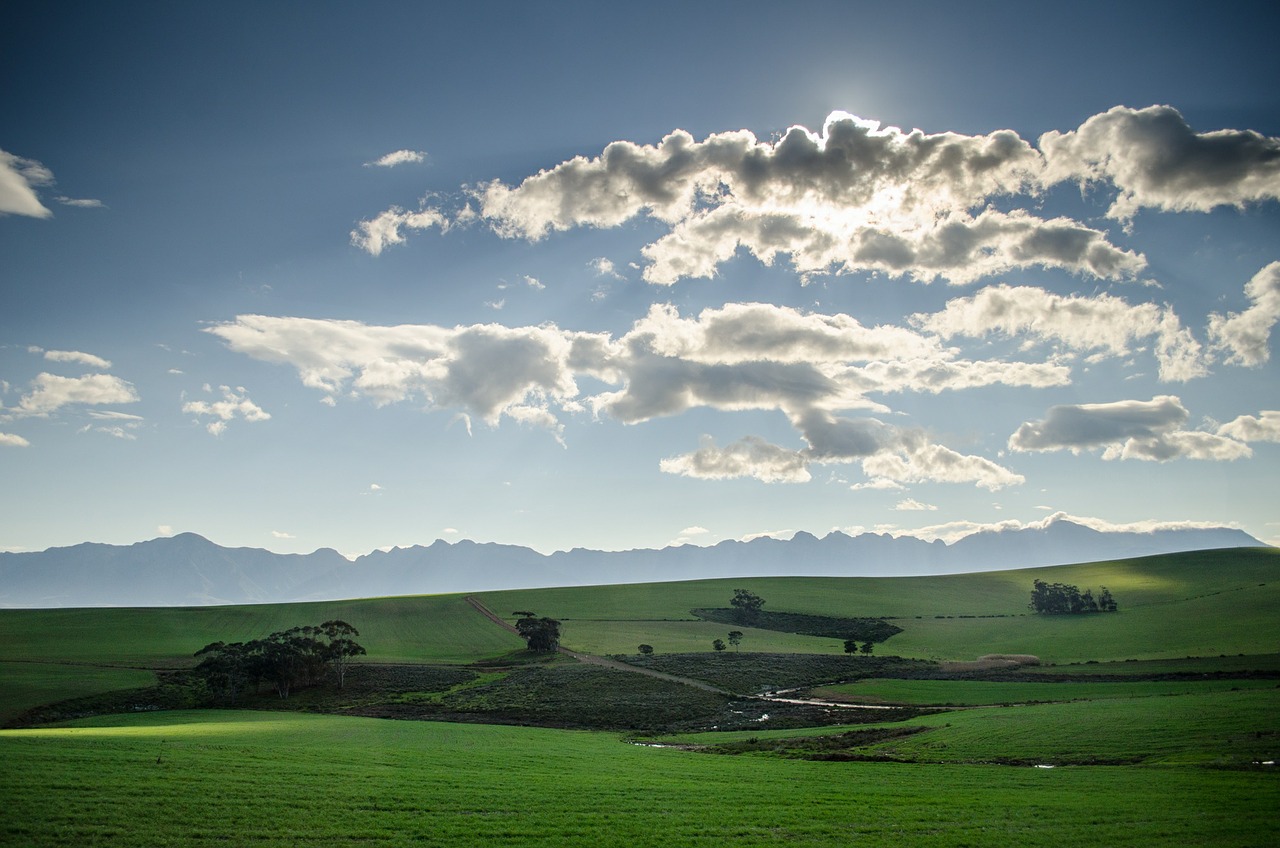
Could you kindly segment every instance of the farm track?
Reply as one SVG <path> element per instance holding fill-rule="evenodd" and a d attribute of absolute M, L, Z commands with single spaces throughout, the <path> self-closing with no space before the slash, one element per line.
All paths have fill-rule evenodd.
<path fill-rule="evenodd" d="M 644 675 L 696 688 L 713 693 L 734 697 L 739 697 L 729 691 L 702 681 L 639 667 L 600 656 L 571 650 L 562 646 L 557 646 L 557 652 L 583 663 Z M 476 596 L 467 596 L 466 601 L 481 614 L 502 628 L 518 635 L 519 630 L 488 608 Z"/>
<path fill-rule="evenodd" d="M 557 652 L 583 663 L 651 677 L 692 687 L 724 696 L 797 705 L 818 706 L 830 708 L 896 710 L 901 707 L 881 704 L 854 704 L 834 701 L 816 700 L 782 697 L 782 693 L 759 695 L 741 695 L 699 680 L 648 669 L 597 655 L 574 651 L 559 645 Z M 476 596 L 467 596 L 466 601 L 481 614 L 502 628 L 518 635 L 519 630 L 487 607 Z"/>

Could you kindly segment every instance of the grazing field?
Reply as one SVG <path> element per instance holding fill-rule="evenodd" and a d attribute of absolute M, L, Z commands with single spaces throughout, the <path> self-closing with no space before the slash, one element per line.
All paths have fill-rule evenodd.
<path fill-rule="evenodd" d="M 0 662 L 0 726 L 26 709 L 54 701 L 98 694 L 109 691 L 147 686 L 155 682 L 155 675 L 149 671 L 140 669 L 28 662 Z"/>
<path fill-rule="evenodd" d="M 1275 776 L 1241 771 L 1171 768 L 1074 767 L 1051 770 L 1005 766 L 806 762 L 772 758 L 716 756 L 622 744 L 615 735 L 502 727 L 237 712 L 201 712 L 104 718 L 47 729 L 0 732 L 0 795 L 6 799 L 0 843 L 29 846 L 198 846 L 218 843 L 261 846 L 480 845 L 575 846 L 903 846 L 1019 845 L 1023 846 L 1262 845 L 1272 837 L 1269 815 L 1280 798 Z"/>
<path fill-rule="evenodd" d="M 1238 689 L 1276 689 L 1276 679 L 1148 680 L 1045 682 L 964 680 L 916 680 L 872 678 L 851 683 L 817 687 L 809 690 L 808 695 L 815 698 L 841 700 L 853 703 L 925 705 L 936 706 L 978 706 L 1082 700 L 1128 699 L 1228 691 Z"/>
<path fill-rule="evenodd" d="M 0 732 L 0 844 L 20 846 L 373 845 L 722 846 L 1202 845 L 1255 846 L 1272 842 L 1271 819 L 1280 798 L 1280 676 L 1280 555 L 1243 549 L 1001 573 L 891 579 L 777 578 L 487 593 L 479 598 L 502 618 L 527 609 L 562 621 L 562 644 L 580 655 L 535 654 L 460 595 L 258 606 L 170 609 L 0 610 L 0 720 L 36 726 Z M 256 640 L 274 631 L 335 618 L 354 623 L 367 651 L 342 688 L 317 684 L 281 700 L 271 686 L 247 682 L 228 711 L 228 696 L 191 672 L 194 652 L 209 642 Z M 758 593 L 772 612 L 835 617 L 887 617 L 903 631 L 875 645 L 874 655 L 847 655 L 840 640 L 699 620 L 689 610 L 724 606 L 738 587 Z M 1077 616 L 1034 616 L 1025 607 L 1035 578 L 1113 591 L 1121 611 Z M 1022 666 L 972 661 L 989 654 L 1035 655 Z M 741 650 L 710 651 L 732 628 L 743 631 Z"/>
<path fill-rule="evenodd" d="M 48 662 L 92 662 L 172 667 L 193 665 L 192 655 L 204 645 L 217 641 L 245 641 L 299 624 L 317 624 L 335 617 L 355 623 L 371 660 L 386 662 L 470 662 L 506 653 L 523 645 L 519 638 L 492 626 L 458 595 L 371 599 L 300 604 L 166 608 L 106 608 L 102 609 L 0 610 L 0 661 L 21 659 Z"/>

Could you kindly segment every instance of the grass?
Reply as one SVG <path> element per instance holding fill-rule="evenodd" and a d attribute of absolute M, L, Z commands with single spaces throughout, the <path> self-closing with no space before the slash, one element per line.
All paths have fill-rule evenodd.
<path fill-rule="evenodd" d="M 0 726 L 27 709 L 57 700 L 95 695 L 109 691 L 147 686 L 155 683 L 155 676 L 152 672 L 140 669 L 47 663 L 20 662 L 0 662 Z"/>
<path fill-rule="evenodd" d="M 1114 682 L 1006 682 L 967 680 L 930 680 L 868 679 L 853 683 L 815 688 L 808 693 L 813 698 L 843 700 L 853 703 L 963 706 L 978 705 L 998 705 L 1058 701 L 1143 698 L 1226 691 L 1234 689 L 1274 689 L 1278 685 L 1275 679 L 1244 680 L 1228 679 L 1177 681 L 1151 680 L 1121 680 Z"/>
<path fill-rule="evenodd" d="M 297 604 L 167 608 L 0 610 L 0 661 L 21 659 L 48 662 L 88 662 L 164 666 L 194 665 L 193 653 L 213 641 L 246 641 L 299 624 L 316 624 L 338 617 L 356 626 L 372 660 L 384 662 L 471 662 L 497 656 L 523 646 L 519 638 L 498 628 L 475 612 L 461 595 L 389 598 Z"/>
<path fill-rule="evenodd" d="M 829 763 L 705 755 L 624 745 L 608 734 L 314 716 L 234 712 L 150 714 L 73 723 L 63 727 L 0 732 L 0 796 L 6 800 L 0 843 L 29 846 L 194 846 L 215 843 L 261 846 L 475 845 L 580 846 L 949 846 L 1017 844 L 1022 846 L 1261 845 L 1272 839 L 1269 811 L 1280 801 L 1277 782 L 1271 774 L 1183 768 L 1075 768 L 1050 771 L 1002 766 Z"/>
<path fill-rule="evenodd" d="M 1140 764 L 1145 774 L 1153 767 L 1182 766 L 1248 767 L 1258 761 L 1275 760 L 1280 751 L 1280 688 L 1244 689 L 1237 691 L 1209 691 L 1173 696 L 1090 700 L 1005 707 L 978 708 L 921 714 L 905 722 L 881 725 L 886 728 L 923 727 L 925 732 L 857 749 L 860 756 L 918 763 Z M 723 733 L 661 734 L 654 738 L 664 743 L 699 746 L 832 735 L 851 730 L 865 731 L 877 725 L 820 728 L 738 731 Z M 1265 776 L 1275 784 L 1280 776 L 1271 771 Z"/>

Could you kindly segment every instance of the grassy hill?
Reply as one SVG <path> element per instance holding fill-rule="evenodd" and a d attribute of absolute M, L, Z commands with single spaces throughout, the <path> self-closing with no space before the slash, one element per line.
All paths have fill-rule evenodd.
<path fill-rule="evenodd" d="M 621 655 L 655 674 L 524 652 L 522 640 L 488 620 L 462 595 L 187 609 L 0 610 L 0 721 L 51 701 L 34 729 L 0 730 L 0 845 L 360 844 L 541 845 L 1075 845 L 1265 845 L 1280 792 L 1273 765 L 1280 742 L 1280 551 L 1246 548 L 1020 571 L 919 578 L 769 578 L 484 593 L 479 600 L 503 617 L 526 609 L 562 620 L 564 645 L 588 653 Z M 195 650 L 212 641 L 239 641 L 332 617 L 354 623 L 369 653 L 341 693 L 322 685 L 280 700 L 269 690 L 244 694 L 240 710 L 177 711 L 153 682 L 156 670 L 190 668 Z M 876 646 L 875 657 L 846 656 L 838 640 L 743 627 L 742 652 L 709 652 L 730 626 L 696 619 L 691 609 L 725 607 L 737 587 L 762 595 L 768 610 L 837 618 L 890 617 L 903 631 Z M 1036 578 L 1114 592 L 1120 612 L 1070 617 L 1038 617 L 1026 608 Z M 961 661 L 992 653 L 1037 654 L 1044 665 L 977 671 Z M 796 695 L 864 706 L 758 700 L 753 692 L 799 686 Z M 594 732 L 503 726 L 524 723 L 609 730 Z M 658 651 L 643 661 L 633 653 L 642 641 Z M 635 737 L 677 748 L 629 746 Z M 712 685 L 694 688 L 659 672 Z"/>

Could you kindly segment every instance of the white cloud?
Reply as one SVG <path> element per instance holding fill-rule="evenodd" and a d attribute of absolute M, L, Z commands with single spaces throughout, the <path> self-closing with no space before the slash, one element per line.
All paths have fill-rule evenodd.
<path fill-rule="evenodd" d="M 402 228 L 415 229 L 426 229 L 437 227 L 444 231 L 450 229 L 450 224 L 443 214 L 433 209 L 425 209 L 414 212 L 406 211 L 398 207 L 393 207 L 368 220 L 359 222 L 350 235 L 352 244 L 376 257 L 387 247 L 404 243 L 406 239 L 401 232 Z"/>
<path fill-rule="evenodd" d="M 22 397 L 16 411 L 21 414 L 32 415 L 47 415 L 69 405 L 96 405 L 138 402 L 139 398 L 133 385 L 110 374 L 95 374 L 72 378 L 63 377 L 47 373 L 41 373 L 33 380 L 31 393 Z"/>
<path fill-rule="evenodd" d="M 26 447 L 30 446 L 30 442 L 22 436 L 9 433 L 0 432 L 0 446 L 7 447 Z"/>
<path fill-rule="evenodd" d="M 924 280 L 943 278 L 957 283 L 1036 264 L 1114 280 L 1131 276 L 1146 264 L 1142 256 L 1112 245 L 1105 234 L 1066 219 L 1042 220 L 1024 211 L 1002 212 L 984 208 L 992 198 L 1031 191 L 1042 183 L 1043 160 L 1039 152 L 1008 129 L 981 136 L 906 132 L 839 112 L 830 114 L 820 134 L 795 126 L 774 143 L 758 141 L 748 130 L 714 134 L 700 142 L 684 131 L 674 131 L 654 146 L 615 141 L 597 158 L 576 157 L 510 187 L 495 181 L 473 190 L 479 214 L 501 236 L 539 239 L 551 232 L 583 226 L 614 227 L 643 214 L 670 227 L 670 232 L 645 248 L 645 280 L 666 285 L 684 277 L 709 277 L 742 247 L 767 265 L 784 255 L 802 275 L 872 271 Z"/>
<path fill-rule="evenodd" d="M 986 459 L 958 454 L 927 439 L 922 432 L 889 426 L 875 419 L 838 417 L 837 410 L 891 411 L 869 394 L 912 391 L 932 392 L 998 384 L 1021 386 L 1060 385 L 1069 381 L 1069 370 L 1058 364 L 960 360 L 934 338 L 904 327 L 865 327 L 848 315 L 816 315 L 767 304 L 731 304 L 685 319 L 671 306 L 655 306 L 623 336 L 569 332 L 550 325 L 535 327 L 402 325 L 377 327 L 353 322 L 248 315 L 208 329 L 235 350 L 261 360 L 296 367 L 303 384 L 323 391 L 335 404 L 340 397 L 366 397 L 378 406 L 412 399 L 431 409 L 455 409 L 468 426 L 474 414 L 494 426 L 504 417 L 562 434 L 561 416 L 590 411 L 631 425 L 701 407 L 725 411 L 758 410 L 783 412 L 809 445 L 803 452 L 777 447 L 753 436 L 723 448 L 707 442 L 696 452 L 663 460 L 667 472 L 707 478 L 752 477 L 773 482 L 807 480 L 809 462 L 862 462 L 869 475 L 899 483 L 932 480 L 970 482 L 993 489 L 1022 482 L 1022 477 Z M 603 391 L 583 397 L 576 381 L 585 376 L 609 384 Z"/>
<path fill-rule="evenodd" d="M 897 503 L 893 508 L 896 511 L 935 511 L 939 508 L 936 505 L 926 504 L 912 498 L 907 498 Z"/>
<path fill-rule="evenodd" d="M 1280 139 L 1249 131 L 1225 130 L 1196 134 L 1177 110 L 1165 105 L 1141 109 L 1117 107 L 1088 119 L 1075 132 L 1048 132 L 1038 140 L 1047 162 L 1045 182 L 1072 180 L 1113 183 L 1119 192 L 1108 214 L 1115 219 L 1131 219 L 1142 207 L 1167 211 L 1208 211 L 1218 206 L 1241 206 L 1247 203 L 1280 198 Z"/>
<path fill-rule="evenodd" d="M 426 152 L 402 149 L 384 155 L 374 161 L 366 163 L 366 167 L 383 167 L 388 168 L 406 164 L 417 164 L 425 161 L 427 157 Z"/>
<path fill-rule="evenodd" d="M 0 150 L 0 215 L 13 214 L 39 218 L 49 218 L 53 213 L 41 203 L 34 188 L 53 184 L 53 174 L 36 160 L 28 159 Z"/>
<path fill-rule="evenodd" d="M 174 533 L 172 526 L 168 525 L 159 525 L 157 528 L 158 535 L 164 537 L 171 537 Z"/>
<path fill-rule="evenodd" d="M 983 288 L 970 297 L 951 299 L 939 313 L 912 315 L 911 325 L 947 339 L 960 335 L 978 338 L 993 333 L 1059 343 L 1075 351 L 1097 351 L 1112 357 L 1129 357 L 1134 343 L 1154 338 L 1161 381 L 1188 380 L 1208 373 L 1201 346 L 1183 326 L 1171 309 L 1150 304 L 1131 305 L 1123 299 L 1105 294 L 1093 296 L 1060 296 L 1035 287 L 1000 285 Z"/>
<path fill-rule="evenodd" d="M 587 264 L 597 276 L 613 279 L 624 279 L 622 275 L 617 271 L 614 263 L 606 257 L 596 257 Z"/>
<path fill-rule="evenodd" d="M 49 350 L 42 352 L 45 360 L 60 362 L 79 363 L 94 368 L 105 370 L 111 367 L 111 362 L 95 355 L 76 351 L 68 351 Z"/>
<path fill-rule="evenodd" d="M 1251 450 L 1243 442 L 1212 433 L 1180 429 L 1189 416 L 1178 397 L 1166 395 L 1147 401 L 1130 400 L 1106 403 L 1055 406 L 1050 408 L 1044 420 L 1024 423 L 1009 439 L 1008 446 L 1013 451 L 1053 451 L 1067 449 L 1075 453 L 1090 449 L 1103 448 L 1102 459 L 1135 459 L 1165 461 L 1181 458 L 1205 460 L 1232 460 L 1251 455 Z"/>
<path fill-rule="evenodd" d="M 710 437 L 703 436 L 701 447 L 695 452 L 662 460 L 659 465 L 662 472 L 704 479 L 725 479 L 749 477 L 768 483 L 802 483 L 811 479 L 803 453 L 771 444 L 758 437 L 748 436 L 724 448 L 718 447 Z"/>
<path fill-rule="evenodd" d="M 215 420 L 207 424 L 206 428 L 211 435 L 219 436 L 224 432 L 230 422 L 238 418 L 250 422 L 268 421 L 271 416 L 248 398 L 243 388 L 239 387 L 233 389 L 227 386 L 219 386 L 223 399 L 215 402 L 197 401 L 185 403 L 182 407 L 183 413 L 213 417 Z"/>
<path fill-rule="evenodd" d="M 547 287 L 540 280 L 534 277 L 526 275 L 523 279 L 527 286 L 531 289 L 538 291 L 544 290 Z"/>
<path fill-rule="evenodd" d="M 1125 523 L 1118 523 L 1098 518 L 1078 516 L 1059 511 L 1038 520 L 1023 522 L 1013 519 L 987 523 L 968 521 L 957 521 L 907 530 L 894 530 L 893 535 L 919 538 L 930 542 L 941 539 L 947 544 L 951 544 L 967 536 L 982 532 L 1007 532 L 1027 529 L 1042 530 L 1060 521 L 1066 521 L 1103 532 L 1152 533 L 1166 530 L 1215 529 L 1223 526 L 1221 522 L 1147 520 Z"/>
<path fill-rule="evenodd" d="M 905 488 L 901 483 L 887 478 L 875 478 L 868 481 L 851 485 L 850 489 L 854 491 L 869 490 L 878 491 L 882 491 L 886 490 L 890 491 L 901 490 Z"/>
<path fill-rule="evenodd" d="M 1259 271 L 1245 286 L 1245 294 L 1252 303 L 1243 313 L 1231 313 L 1226 317 L 1214 312 L 1209 319 L 1209 334 L 1215 349 L 1227 351 L 1226 362 L 1250 366 L 1257 366 L 1269 361 L 1269 342 L 1271 330 L 1280 318 L 1280 262 L 1273 262 Z"/>
<path fill-rule="evenodd" d="M 282 531 L 272 530 L 271 534 L 274 538 L 283 540 L 288 539 L 296 539 L 295 535 Z"/>
<path fill-rule="evenodd" d="M 1258 417 L 1242 415 L 1230 422 L 1221 426 L 1217 430 L 1218 435 L 1246 442 L 1280 442 L 1280 410 L 1263 410 Z"/>
<path fill-rule="evenodd" d="M 62 196 L 55 198 L 60 204 L 77 208 L 105 208 L 105 205 L 100 200 L 87 198 L 73 198 Z"/>

